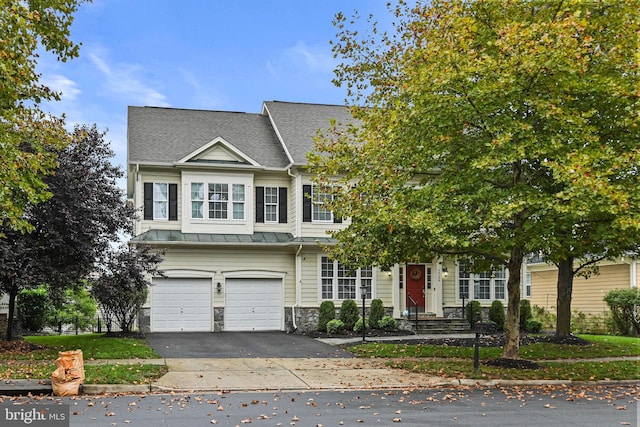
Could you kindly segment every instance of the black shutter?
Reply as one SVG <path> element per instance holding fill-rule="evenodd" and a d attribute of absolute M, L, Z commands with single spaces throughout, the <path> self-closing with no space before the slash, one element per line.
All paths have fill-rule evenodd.
<path fill-rule="evenodd" d="M 169 184 L 169 221 L 177 221 L 178 204 L 177 203 L 177 184 Z"/>
<path fill-rule="evenodd" d="M 264 214 L 264 209 L 265 211 L 264 202 L 264 187 L 256 187 L 256 223 L 265 223 Z"/>
<path fill-rule="evenodd" d="M 333 220 L 333 222 L 336 223 L 342 223 L 342 218 L 337 217 L 334 213 Z"/>
<path fill-rule="evenodd" d="M 311 185 L 303 185 L 303 222 L 312 222 L 312 210 L 311 189 Z"/>
<path fill-rule="evenodd" d="M 278 196 L 279 206 L 279 223 L 287 223 L 288 219 L 287 202 L 288 204 L 287 191 L 287 187 L 280 187 Z"/>
<path fill-rule="evenodd" d="M 153 183 L 144 183 L 144 193 L 143 197 L 144 201 L 144 220 L 153 220 Z"/>

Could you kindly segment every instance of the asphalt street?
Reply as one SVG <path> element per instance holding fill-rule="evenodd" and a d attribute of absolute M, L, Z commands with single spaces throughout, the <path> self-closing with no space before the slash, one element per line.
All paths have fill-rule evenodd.
<path fill-rule="evenodd" d="M 185 393 L 134 395 L 112 395 L 88 397 L 62 398 L 47 397 L 40 400 L 24 397 L 15 399 L 13 403 L 21 405 L 63 403 L 70 405 L 70 426 L 86 426 L 99 427 L 126 426 L 151 427 L 166 426 L 177 427 L 262 425 L 267 426 L 359 426 L 364 425 L 397 426 L 476 426 L 480 427 L 545 426 L 638 426 L 638 389 L 634 387 L 611 386 L 607 387 L 542 387 L 442 388 L 423 390 L 392 390 L 345 391 L 245 393 Z"/>

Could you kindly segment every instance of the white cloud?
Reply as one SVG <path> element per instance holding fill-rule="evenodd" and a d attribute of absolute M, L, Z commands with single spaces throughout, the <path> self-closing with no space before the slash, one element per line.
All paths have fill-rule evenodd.
<path fill-rule="evenodd" d="M 166 100 L 166 96 L 145 83 L 141 77 L 142 71 L 140 67 L 128 64 L 110 64 L 97 52 L 93 52 L 89 54 L 90 60 L 98 70 L 105 78 L 103 85 L 103 89 L 111 96 L 115 96 L 123 100 L 129 104 L 139 104 L 166 107 L 170 105 Z"/>
<path fill-rule="evenodd" d="M 44 76 L 41 82 L 52 90 L 61 94 L 61 100 L 66 101 L 74 101 L 81 92 L 81 91 L 78 87 L 77 83 L 62 75 L 58 74 Z"/>
<path fill-rule="evenodd" d="M 267 70 L 274 75 L 280 75 L 289 74 L 293 71 L 299 73 L 324 74 L 331 74 L 336 65 L 336 61 L 329 52 L 327 46 L 310 46 L 303 42 L 299 42 L 293 46 L 283 51 L 281 55 L 275 59 L 270 61 L 266 64 Z"/>

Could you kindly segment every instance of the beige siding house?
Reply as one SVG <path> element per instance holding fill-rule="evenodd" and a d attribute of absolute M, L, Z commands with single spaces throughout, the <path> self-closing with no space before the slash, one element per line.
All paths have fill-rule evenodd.
<path fill-rule="evenodd" d="M 313 149 L 313 139 L 319 129 L 327 129 L 332 118 L 343 125 L 353 119 L 345 106 L 275 102 L 264 102 L 258 114 L 151 107 L 130 107 L 128 113 L 128 199 L 141 212 L 131 244 L 164 248 L 165 254 L 162 269 L 167 277 L 155 277 L 140 323 L 142 331 L 250 331 L 269 330 L 306 331 L 316 328 L 318 309 L 323 301 L 332 300 L 338 307 L 346 298 L 361 302 L 361 288 L 365 290 L 367 307 L 373 298 L 380 298 L 391 314 L 399 318 L 407 310 L 417 310 L 439 317 L 460 317 L 463 303 L 475 298 L 488 307 L 495 298 L 507 302 L 505 270 L 473 275 L 465 271 L 464 262 L 436 259 L 421 264 L 397 265 L 390 271 L 368 268 L 352 271 L 327 257 L 322 246 L 331 243 L 328 232 L 348 225 L 327 210 L 305 167 L 307 153 Z"/>
<path fill-rule="evenodd" d="M 610 310 L 603 299 L 606 293 L 613 289 L 621 289 L 633 287 L 637 287 L 639 276 L 639 267 L 640 261 L 624 257 L 615 261 L 608 261 L 599 263 L 599 274 L 590 276 L 589 278 L 579 277 L 574 278 L 571 307 L 573 311 L 577 311 L 595 316 L 601 316 Z M 552 313 L 556 313 L 557 285 L 557 268 L 553 265 L 545 263 L 530 263 L 527 267 L 528 276 L 527 280 L 530 285 L 530 300 L 532 305 L 537 305 Z"/>

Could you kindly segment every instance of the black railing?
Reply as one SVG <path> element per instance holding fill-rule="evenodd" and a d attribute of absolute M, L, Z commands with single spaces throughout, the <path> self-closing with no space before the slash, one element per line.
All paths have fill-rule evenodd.
<path fill-rule="evenodd" d="M 408 293 L 407 296 L 409 300 L 410 304 L 410 307 L 413 306 L 415 307 L 415 320 L 414 318 L 415 324 L 415 331 L 417 334 L 418 330 L 418 304 L 412 297 L 410 293 Z M 409 309 L 409 321 L 411 316 L 411 311 Z"/>

